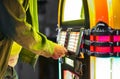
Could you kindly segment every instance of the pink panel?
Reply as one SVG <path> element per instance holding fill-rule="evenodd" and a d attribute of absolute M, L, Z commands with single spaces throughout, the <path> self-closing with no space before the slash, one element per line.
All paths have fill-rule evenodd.
<path fill-rule="evenodd" d="M 115 35 L 114 37 L 113 35 L 113 41 L 116 42 L 120 42 L 120 36 L 119 35 Z"/>
<path fill-rule="evenodd" d="M 96 41 L 103 42 L 110 42 L 110 36 L 96 36 Z"/>

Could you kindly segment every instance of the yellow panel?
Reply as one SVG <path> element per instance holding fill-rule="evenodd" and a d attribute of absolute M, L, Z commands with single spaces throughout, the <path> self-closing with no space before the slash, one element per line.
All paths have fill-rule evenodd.
<path fill-rule="evenodd" d="M 90 58 L 90 79 L 95 79 L 95 63 L 96 57 L 92 56 Z"/>
<path fill-rule="evenodd" d="M 95 11 L 94 0 L 87 0 L 88 4 L 89 13 L 90 21 L 90 28 L 94 28 L 92 27 L 95 26 L 96 22 L 95 24 L 95 17 L 96 19 L 95 15 Z"/>
<path fill-rule="evenodd" d="M 61 1 L 63 0 L 59 0 L 58 11 L 58 28 L 60 28 L 60 21 L 61 17 L 60 19 L 61 15 L 60 17 L 61 12 L 60 14 L 61 10 Z"/>
<path fill-rule="evenodd" d="M 108 8 L 109 12 L 109 23 L 112 28 L 116 29 L 120 29 L 120 12 L 119 8 L 120 4 L 120 0 L 108 0 L 109 5 L 108 3 L 109 10 Z"/>

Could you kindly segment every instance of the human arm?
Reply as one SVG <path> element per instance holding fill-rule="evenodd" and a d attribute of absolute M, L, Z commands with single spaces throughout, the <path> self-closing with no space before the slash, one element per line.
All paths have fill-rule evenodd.
<path fill-rule="evenodd" d="M 60 52 L 59 48 L 57 47 L 60 47 L 61 51 L 62 49 L 62 51 L 61 55 L 62 54 L 66 52 L 66 49 L 63 49 L 65 48 L 47 39 L 46 36 L 41 33 L 37 30 L 38 28 L 37 11 L 32 10 L 36 8 L 37 7 L 32 7 L 32 6 L 28 9 L 30 13 L 29 15 L 27 14 L 26 13 L 26 8 L 23 7 L 18 0 L 3 0 L 3 5 L 2 3 L 0 4 L 4 7 L 0 9 L 0 31 L 4 32 L 3 33 L 3 34 L 12 39 L 22 46 L 22 47 L 27 49 L 33 52 L 33 53 L 47 57 L 52 57 L 56 56 L 55 51 L 56 53 L 56 50 Z M 26 16 L 27 17 L 31 17 L 27 22 L 27 20 Z M 35 0 L 29 0 L 32 1 L 37 1 Z M 32 5 L 32 2 L 29 3 Z M 33 3 L 34 5 L 36 4 L 34 3 Z"/>

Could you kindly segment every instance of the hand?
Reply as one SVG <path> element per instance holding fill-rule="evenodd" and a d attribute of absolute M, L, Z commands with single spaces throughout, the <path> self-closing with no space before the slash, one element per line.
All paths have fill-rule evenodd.
<path fill-rule="evenodd" d="M 52 56 L 53 59 L 57 59 L 63 57 L 67 54 L 67 49 L 64 47 L 60 45 L 56 44 L 56 45 L 54 49 L 54 54 Z"/>

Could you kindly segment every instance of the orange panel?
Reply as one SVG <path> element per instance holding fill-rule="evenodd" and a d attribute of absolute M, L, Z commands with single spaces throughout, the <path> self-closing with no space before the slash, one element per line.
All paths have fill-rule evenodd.
<path fill-rule="evenodd" d="M 100 21 L 102 21 L 106 23 L 108 23 L 108 13 L 107 0 L 95 0 L 95 4 L 93 5 L 95 5 L 96 19 L 96 23 Z"/>
<path fill-rule="evenodd" d="M 106 23 L 110 22 L 108 20 L 108 9 L 107 0 L 87 0 L 88 4 L 89 13 L 90 19 L 90 28 L 93 28 L 96 24 L 96 23 L 100 21 L 104 21 Z"/>

